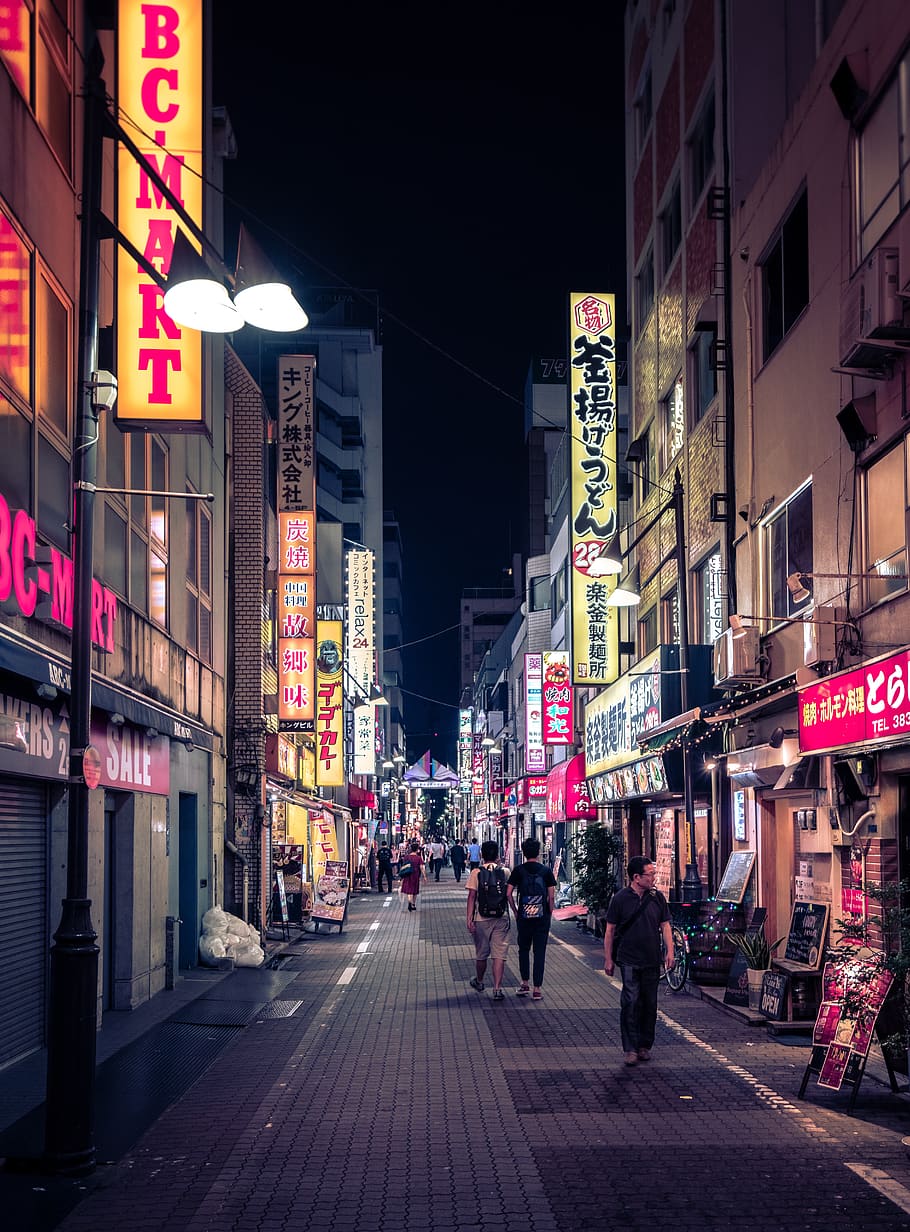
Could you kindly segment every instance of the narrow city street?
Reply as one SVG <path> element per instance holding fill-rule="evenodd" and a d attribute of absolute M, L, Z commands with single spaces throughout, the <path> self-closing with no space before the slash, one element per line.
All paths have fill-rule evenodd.
<path fill-rule="evenodd" d="M 807 1055 L 804 1037 L 775 1038 L 694 995 L 675 995 L 664 986 L 653 1060 L 630 1069 L 623 1064 L 618 1035 L 618 984 L 601 972 L 601 942 L 569 922 L 556 923 L 548 950 L 544 1002 L 516 998 L 517 954 L 512 940 L 503 1003 L 470 989 L 474 951 L 464 924 L 465 890 L 446 867 L 439 884 L 426 884 L 411 915 L 398 894 L 355 896 L 344 928 L 304 935 L 283 949 L 279 969 L 237 970 L 174 1013 L 183 1027 L 160 1062 L 162 1070 L 175 1067 L 192 1031 L 233 1033 L 198 1078 L 117 1160 L 69 1189 L 81 1199 L 59 1226 L 67 1232 L 310 1229 L 340 1230 L 502 1228 L 554 1232 L 613 1229 L 838 1229 L 853 1226 L 892 1232 L 910 1227 L 910 1164 L 900 1138 L 910 1132 L 910 1099 L 891 1093 L 871 1066 L 859 1091 L 855 1115 L 846 1116 L 847 1094 L 809 1086 L 804 1102 L 797 1095 Z M 53 1227 L 46 1202 L 62 1183 L 3 1177 L 2 1185 L 30 1191 L 29 1230 Z M 149 1091 L 124 1066 L 118 1116 L 134 1124 Z"/>

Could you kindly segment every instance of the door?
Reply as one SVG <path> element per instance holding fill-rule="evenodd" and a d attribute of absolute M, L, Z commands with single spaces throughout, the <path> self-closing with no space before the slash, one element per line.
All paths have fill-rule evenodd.
<path fill-rule="evenodd" d="M 27 781 L 0 777 L 0 933 L 3 943 L 0 947 L 0 1067 L 43 1046 L 45 1036 L 45 1009 L 49 940 L 48 899 L 48 829 L 46 788 Z"/>
<path fill-rule="evenodd" d="M 180 968 L 190 968 L 196 966 L 198 955 L 198 939 L 200 934 L 198 852 L 198 804 L 196 795 L 181 792 L 179 799 L 178 833 L 179 851 L 179 914 L 180 918 L 178 959 Z"/>
<path fill-rule="evenodd" d="M 112 801 L 106 797 L 104 812 L 104 893 L 102 947 L 102 962 L 103 1008 L 115 1009 L 114 1001 L 116 930 L 116 814 Z"/>

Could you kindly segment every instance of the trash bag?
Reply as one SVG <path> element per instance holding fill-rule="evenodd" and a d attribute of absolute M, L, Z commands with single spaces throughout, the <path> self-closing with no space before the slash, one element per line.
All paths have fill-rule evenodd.
<path fill-rule="evenodd" d="M 202 925 L 203 933 L 224 933 L 228 931 L 229 921 L 235 917 L 229 916 L 222 908 L 214 907 L 205 912 L 202 921 Z"/>
<path fill-rule="evenodd" d="M 221 959 L 232 958 L 235 966 L 260 967 L 265 959 L 265 954 L 259 943 L 259 934 L 255 927 L 215 906 L 203 915 L 203 930 L 199 943 L 200 963 L 219 967 Z"/>
<path fill-rule="evenodd" d="M 213 933 L 202 933 L 199 944 L 199 955 L 201 963 L 215 963 L 226 956 L 226 948 L 221 937 Z"/>
<path fill-rule="evenodd" d="M 235 965 L 242 967 L 258 967 L 263 964 L 265 957 L 264 952 L 260 946 L 249 943 L 239 947 L 233 953 Z"/>

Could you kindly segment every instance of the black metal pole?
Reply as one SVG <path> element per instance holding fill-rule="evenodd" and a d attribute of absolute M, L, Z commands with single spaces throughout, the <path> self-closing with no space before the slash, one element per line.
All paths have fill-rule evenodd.
<path fill-rule="evenodd" d="M 93 569 L 93 533 L 98 423 L 90 385 L 97 363 L 103 132 L 104 87 L 100 75 L 102 59 L 96 44 L 90 56 L 86 82 L 81 225 L 79 348 L 73 460 L 74 564 L 66 894 L 50 957 L 45 1147 L 46 1162 L 53 1171 L 77 1176 L 92 1171 L 95 1165 L 94 1122 L 94 1087 L 96 1052 L 98 953 L 88 894 L 88 788 L 83 777 L 83 753 L 90 740 L 91 690 L 91 608 Z"/>
<path fill-rule="evenodd" d="M 679 600 L 681 708 L 684 714 L 689 710 L 689 680 L 688 676 L 690 632 L 689 624 L 688 585 L 682 481 L 679 468 L 676 469 L 672 499 L 675 523 L 677 578 Z M 691 757 L 687 740 L 683 735 L 682 744 L 684 805 L 686 825 L 687 864 L 682 886 L 684 902 L 700 902 L 702 898 L 702 885 L 697 866 Z"/>

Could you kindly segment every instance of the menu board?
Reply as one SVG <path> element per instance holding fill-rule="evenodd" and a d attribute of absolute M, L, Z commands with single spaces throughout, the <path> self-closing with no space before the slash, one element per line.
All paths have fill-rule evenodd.
<path fill-rule="evenodd" d="M 780 972 L 767 971 L 763 974 L 760 998 L 760 1012 L 769 1019 L 780 1021 L 785 1017 L 786 1009 L 786 994 L 789 977 L 785 974 Z"/>
<path fill-rule="evenodd" d="M 824 953 L 825 936 L 830 905 L 800 901 L 794 903 L 784 957 L 786 961 L 796 962 L 817 970 Z"/>
<path fill-rule="evenodd" d="M 675 887 L 674 868 L 674 815 L 672 810 L 666 809 L 661 814 L 655 824 L 656 867 L 655 888 L 668 898 Z"/>
<path fill-rule="evenodd" d="M 310 915 L 313 920 L 324 920 L 340 924 L 345 919 L 350 885 L 347 864 L 343 861 L 326 861 L 324 874 L 319 877 L 316 883 L 314 900 Z"/>
<path fill-rule="evenodd" d="M 869 1050 L 876 1021 L 893 980 L 891 971 L 877 969 L 873 963 L 858 960 L 847 963 L 826 963 L 823 975 L 823 994 L 825 998 L 819 1008 L 813 1031 L 813 1052 L 809 1067 L 819 1073 L 818 1085 L 838 1090 L 845 1081 L 854 1081 Z"/>
<path fill-rule="evenodd" d="M 755 860 L 756 851 L 744 850 L 740 850 L 731 852 L 715 897 L 718 902 L 741 903 L 745 893 Z"/>

